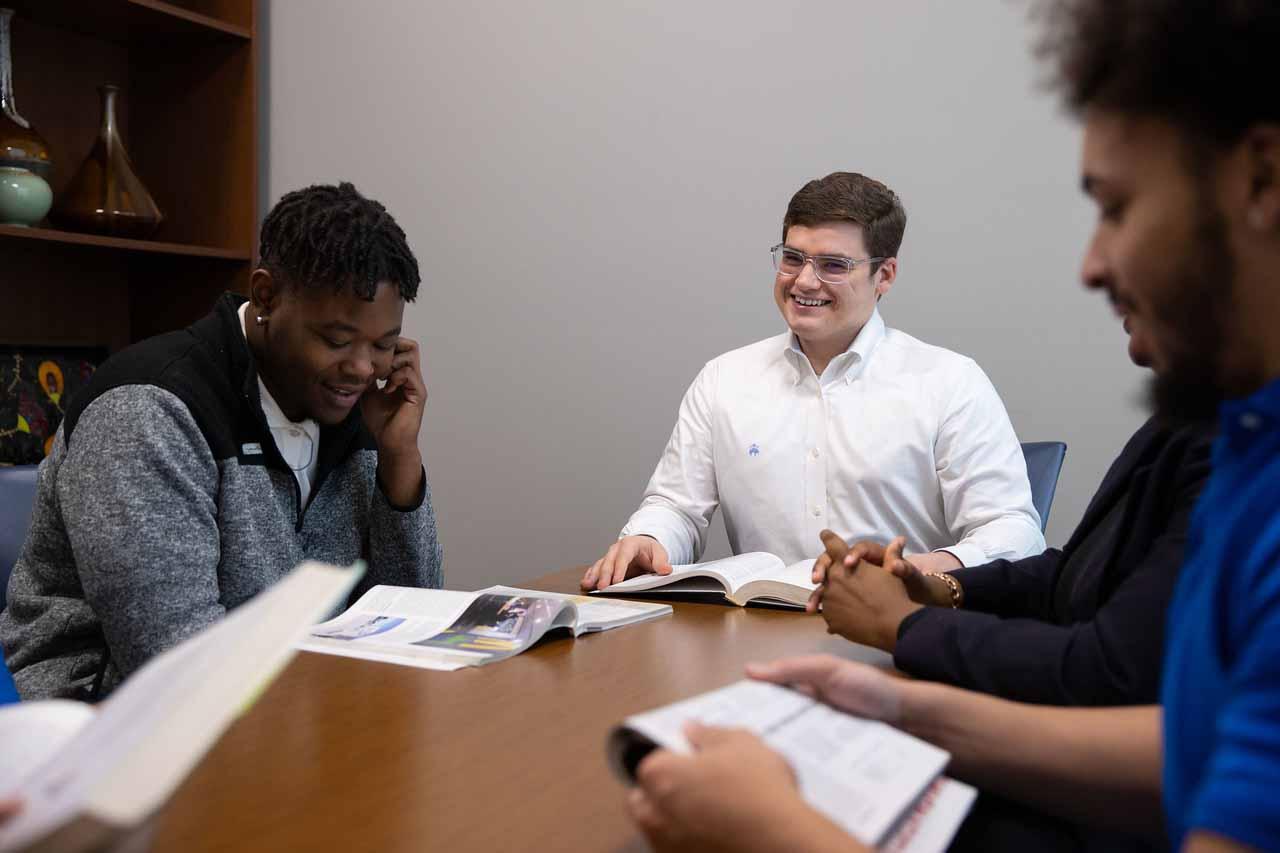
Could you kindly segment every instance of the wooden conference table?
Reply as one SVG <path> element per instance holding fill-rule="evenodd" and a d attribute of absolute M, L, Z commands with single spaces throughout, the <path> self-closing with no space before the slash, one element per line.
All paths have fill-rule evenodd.
<path fill-rule="evenodd" d="M 441 672 L 301 652 L 247 714 L 235 722 L 130 848 L 168 851 L 451 850 L 620 851 L 645 847 L 625 812 L 625 789 L 606 764 L 604 746 L 609 729 L 626 716 L 738 680 L 746 662 L 799 653 L 828 652 L 887 665 L 888 655 L 827 634 L 821 618 L 791 611 L 675 602 L 673 616 L 576 639 L 554 639 L 514 658 L 481 668 Z M 548 574 L 522 586 L 575 593 L 582 568 Z"/>

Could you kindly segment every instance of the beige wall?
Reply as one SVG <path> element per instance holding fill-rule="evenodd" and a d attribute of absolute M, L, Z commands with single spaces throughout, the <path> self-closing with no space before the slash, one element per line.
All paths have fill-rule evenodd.
<path fill-rule="evenodd" d="M 1071 446 L 1048 534 L 1051 545 L 1064 541 L 1110 461 L 1143 417 L 1136 400 L 1142 373 L 1125 358 L 1123 334 L 1101 299 L 1080 289 L 1076 270 L 1093 214 L 1076 189 L 1078 132 L 1035 87 L 1023 4 L 928 2 L 487 2 L 472 0 L 267 0 L 264 101 L 264 202 L 307 183 L 348 179 L 387 204 L 407 232 L 425 273 L 420 299 L 407 312 L 407 331 L 422 341 L 431 403 L 422 442 L 440 517 L 449 585 L 459 588 L 526 578 L 550 569 L 591 560 L 610 542 L 638 499 L 672 425 L 679 398 L 701 365 L 716 353 L 779 332 L 768 254 L 789 196 L 807 179 L 838 169 L 863 170 L 899 190 L 910 215 L 898 284 L 881 306 L 888 324 L 974 357 L 992 377 L 1023 440 L 1064 439 Z"/>

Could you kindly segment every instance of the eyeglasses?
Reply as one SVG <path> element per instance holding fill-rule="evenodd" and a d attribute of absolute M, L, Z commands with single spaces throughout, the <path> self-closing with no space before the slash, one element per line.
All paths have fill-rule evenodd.
<path fill-rule="evenodd" d="M 822 255 L 811 256 L 797 250 L 787 247 L 780 243 L 770 249 L 775 269 L 780 275 L 788 277 L 797 276 L 807 263 L 812 263 L 816 277 L 822 282 L 830 284 L 844 284 L 848 282 L 854 268 L 861 264 L 884 261 L 886 257 L 872 257 L 860 259 L 853 259 L 840 256 Z"/>

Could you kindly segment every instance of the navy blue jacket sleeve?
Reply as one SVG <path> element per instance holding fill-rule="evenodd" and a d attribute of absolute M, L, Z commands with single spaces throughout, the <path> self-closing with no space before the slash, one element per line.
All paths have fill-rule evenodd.
<path fill-rule="evenodd" d="M 1015 561 L 999 560 L 980 566 L 959 569 L 951 573 L 960 583 L 964 591 L 964 605 L 967 610 L 1007 617 L 1016 616 L 1047 620 L 1052 618 L 1052 593 L 1063 558 L 1062 549 L 1047 549 L 1037 556 Z"/>
<path fill-rule="evenodd" d="M 1163 649 L 1165 613 L 1181 564 L 1191 512 L 1210 469 L 1206 442 L 1179 459 L 1174 500 L 1161 502 L 1172 509 L 1161 529 L 1090 620 L 1064 626 L 1052 623 L 1051 598 L 1061 556 L 1044 555 L 1012 563 L 999 562 L 957 574 L 965 585 L 966 609 L 924 608 L 901 623 L 895 654 L 895 666 L 910 674 L 1016 700 L 1059 705 L 1111 705 L 1156 702 Z M 990 612 L 971 612 L 970 605 L 979 605 Z"/>

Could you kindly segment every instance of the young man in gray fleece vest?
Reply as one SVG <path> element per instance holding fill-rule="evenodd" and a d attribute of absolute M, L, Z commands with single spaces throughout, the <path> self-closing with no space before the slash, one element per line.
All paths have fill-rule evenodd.
<path fill-rule="evenodd" d="M 416 343 L 400 336 L 404 305 L 415 298 L 421 276 L 403 232 L 384 208 L 346 184 L 303 189 L 283 197 L 262 224 L 261 267 L 250 276 L 251 299 L 224 294 L 213 313 L 184 330 L 148 339 L 113 356 L 72 404 L 41 470 L 30 534 L 10 580 L 7 609 L 0 617 L 0 642 L 22 697 L 101 698 L 154 655 L 180 642 L 263 590 L 305 558 L 347 564 L 363 558 L 370 566 L 357 595 L 376 583 L 438 587 L 442 580 L 440 546 L 417 440 L 427 396 Z"/>

